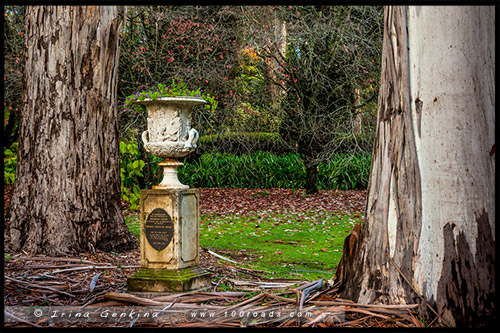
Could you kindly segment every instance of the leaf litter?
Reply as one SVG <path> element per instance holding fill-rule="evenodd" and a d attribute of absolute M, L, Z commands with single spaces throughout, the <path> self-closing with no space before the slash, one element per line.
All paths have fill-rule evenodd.
<path fill-rule="evenodd" d="M 206 249 L 200 249 L 200 266 L 212 273 L 212 284 L 208 290 L 187 292 L 148 298 L 126 293 L 126 280 L 140 267 L 140 253 L 138 248 L 125 253 L 103 252 L 83 253 L 77 257 L 64 258 L 41 256 L 31 256 L 25 253 L 7 254 L 4 259 L 4 298 L 6 327 L 69 327 L 66 322 L 25 321 L 9 311 L 10 306 L 67 306 L 85 309 L 117 307 L 143 306 L 172 314 L 169 321 L 150 321 L 139 318 L 109 322 L 71 322 L 70 327 L 328 327 L 417 327 L 421 325 L 415 317 L 418 304 L 402 305 L 362 305 L 338 297 L 339 284 L 333 284 L 333 280 L 306 281 L 297 279 L 271 279 L 264 277 L 263 272 L 245 267 L 238 262 Z M 257 211 L 286 212 L 325 211 L 356 212 L 363 213 L 366 191 L 321 191 L 317 195 L 307 196 L 300 190 L 270 189 L 201 189 L 200 213 L 245 214 Z"/>
<path fill-rule="evenodd" d="M 332 190 L 322 190 L 318 193 L 314 195 L 305 195 L 305 190 L 283 189 L 274 188 L 268 189 L 210 188 L 201 190 L 200 209 L 200 213 L 205 214 L 238 214 L 245 215 L 253 212 L 290 213 L 294 213 L 310 211 L 321 211 L 351 213 L 357 213 L 362 214 L 365 208 L 366 196 L 366 190 L 352 190 L 348 191 Z"/>

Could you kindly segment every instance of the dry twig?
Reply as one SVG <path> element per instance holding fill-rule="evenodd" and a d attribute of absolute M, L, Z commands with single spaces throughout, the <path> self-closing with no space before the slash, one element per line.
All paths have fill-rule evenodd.
<path fill-rule="evenodd" d="M 20 322 L 29 325 L 33 327 L 39 328 L 43 328 L 42 327 L 38 325 L 23 319 L 17 317 L 13 315 L 6 310 L 4 308 L 4 313 L 7 318 L 10 318 L 18 322 Z"/>

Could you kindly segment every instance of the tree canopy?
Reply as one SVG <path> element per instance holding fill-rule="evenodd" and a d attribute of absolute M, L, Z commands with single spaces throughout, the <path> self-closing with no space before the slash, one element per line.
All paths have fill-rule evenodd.
<path fill-rule="evenodd" d="M 371 151 L 373 139 L 380 67 L 382 7 L 364 6 L 128 6 L 125 13 L 126 18 L 120 32 L 120 54 L 118 87 L 120 138 L 126 144 L 138 145 L 134 158 L 146 161 L 138 180 L 142 187 L 151 182 L 155 172 L 155 160 L 144 152 L 139 134 L 146 125 L 146 114 L 127 108 L 125 101 L 127 96 L 176 79 L 181 79 L 193 89 L 200 89 L 214 97 L 217 102 L 217 109 L 195 111 L 193 122 L 200 134 L 211 143 L 198 149 L 241 154 L 269 149 L 280 152 L 295 152 L 301 156 L 312 182 L 308 185 L 312 193 L 318 188 L 315 183 L 317 167 L 320 162 L 329 160 L 334 153 L 345 152 L 354 153 Z M 20 111 L 22 46 L 24 30 L 22 14 L 24 7 L 6 6 L 5 23 L 6 58 L 5 139 L 7 148 L 17 140 L 17 125 Z M 198 158 L 201 154 L 194 154 L 189 158 Z"/>

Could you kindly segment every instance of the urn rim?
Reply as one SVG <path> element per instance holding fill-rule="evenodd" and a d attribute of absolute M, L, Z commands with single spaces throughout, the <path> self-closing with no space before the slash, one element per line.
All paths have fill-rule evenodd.
<path fill-rule="evenodd" d="M 197 146 L 193 144 L 193 146 L 186 149 L 185 142 L 174 141 L 156 141 L 152 142 L 148 142 L 144 144 L 145 150 L 153 155 L 165 158 L 175 158 L 184 157 L 191 153 L 195 150 Z"/>
<path fill-rule="evenodd" d="M 203 98 L 192 96 L 177 96 L 173 97 L 164 97 L 156 99 L 150 99 L 148 98 L 140 101 L 136 101 L 133 103 L 142 104 L 155 104 L 153 103 L 164 104 L 171 103 L 173 102 L 186 103 L 194 105 L 206 104 L 207 103 Z"/>

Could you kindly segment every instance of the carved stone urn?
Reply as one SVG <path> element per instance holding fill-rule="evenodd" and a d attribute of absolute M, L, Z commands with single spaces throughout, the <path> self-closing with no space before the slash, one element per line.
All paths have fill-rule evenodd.
<path fill-rule="evenodd" d="M 204 99 L 185 96 L 181 97 L 169 97 L 153 100 L 146 100 L 134 102 L 147 107 L 147 130 L 142 133 L 145 151 L 165 159 L 158 165 L 163 166 L 163 180 L 151 189 L 142 189 L 140 196 L 140 215 L 141 225 L 140 238 L 141 268 L 127 279 L 127 292 L 157 296 L 162 293 L 183 292 L 191 290 L 203 290 L 211 287 L 211 274 L 199 266 L 199 191 L 179 182 L 177 175 L 177 167 L 183 164 L 175 159 L 188 155 L 195 150 L 199 135 L 195 128 L 191 127 L 192 110 L 194 106 L 206 103 Z"/>
<path fill-rule="evenodd" d="M 147 121 L 147 130 L 142 133 L 142 138 L 145 150 L 150 153 L 156 156 L 165 158 L 159 165 L 163 167 L 163 178 L 160 184 L 152 187 L 154 189 L 185 189 L 190 187 L 183 184 L 178 180 L 177 171 L 177 167 L 184 164 L 176 159 L 187 155 L 196 149 L 199 136 L 197 130 L 191 127 L 192 111 L 194 106 L 206 103 L 205 99 L 189 96 L 180 96 L 178 97 L 166 97 L 154 100 L 146 99 L 142 101 L 138 101 L 135 103 L 145 106 L 148 114 Z"/>

